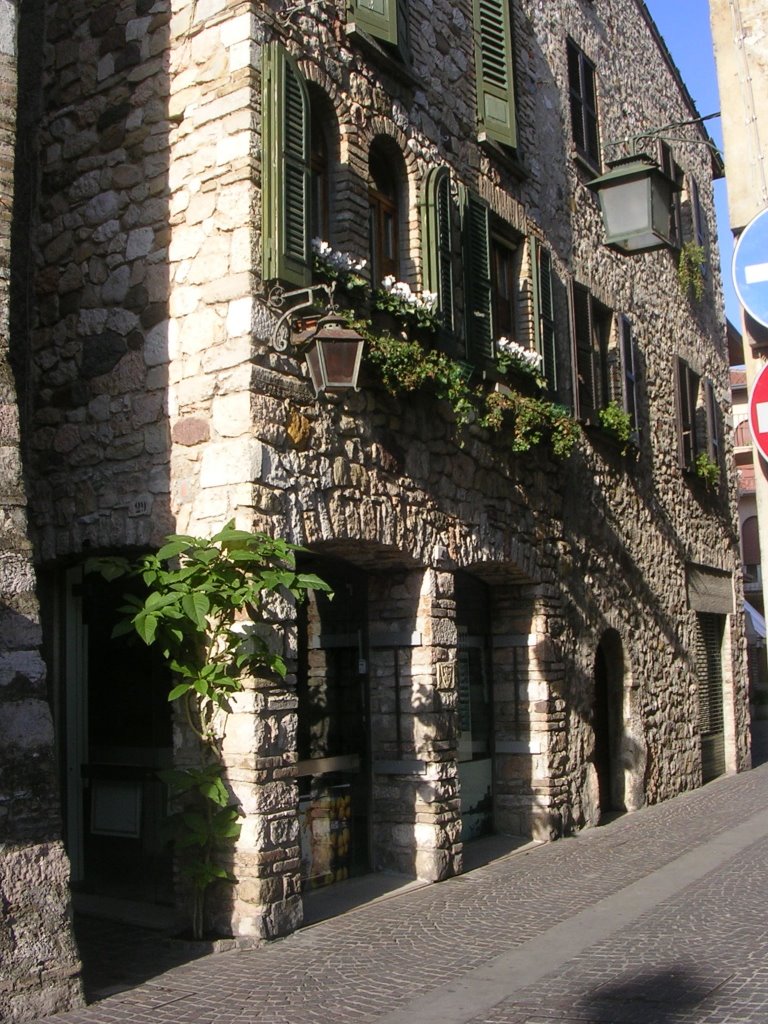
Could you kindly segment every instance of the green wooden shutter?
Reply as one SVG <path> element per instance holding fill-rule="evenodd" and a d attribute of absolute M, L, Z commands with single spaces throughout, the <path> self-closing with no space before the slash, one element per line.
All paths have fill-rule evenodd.
<path fill-rule="evenodd" d="M 577 413 L 580 418 L 588 422 L 593 421 L 599 404 L 597 392 L 599 382 L 595 364 L 593 315 L 591 297 L 587 289 L 575 284 L 572 289 L 573 333 L 575 363 L 577 379 Z"/>
<path fill-rule="evenodd" d="M 447 167 L 443 166 L 429 170 L 425 180 L 423 199 L 423 254 L 425 287 L 438 295 L 438 307 L 441 313 L 443 326 L 446 331 L 453 332 L 454 326 L 453 253 L 451 223 L 451 191 L 450 174 Z"/>
<path fill-rule="evenodd" d="M 262 68 L 262 151 L 263 275 L 265 280 L 277 279 L 299 286 L 311 284 L 310 229 L 309 102 L 306 84 L 295 62 L 279 44 L 273 42 L 265 47 Z"/>
<path fill-rule="evenodd" d="M 619 320 L 620 332 L 620 346 L 621 366 L 623 381 L 623 407 L 630 417 L 633 430 L 637 431 L 637 356 L 635 343 L 630 322 L 627 317 L 622 315 Z"/>
<path fill-rule="evenodd" d="M 558 385 L 557 374 L 555 317 L 552 277 L 551 252 L 539 244 L 535 237 L 530 237 L 530 253 L 533 288 L 534 320 L 534 334 L 536 350 L 542 358 L 542 373 L 546 380 L 549 391 L 556 394 Z"/>
<path fill-rule="evenodd" d="M 348 28 L 353 31 L 358 29 L 368 33 L 378 39 L 396 47 L 403 59 L 407 59 L 409 50 L 408 33 L 408 0 L 350 0 Z"/>
<path fill-rule="evenodd" d="M 466 278 L 465 291 L 468 349 L 468 355 L 471 360 L 494 359 L 494 328 L 493 330 L 489 208 L 475 193 L 466 191 L 463 211 L 463 248 Z"/>
<path fill-rule="evenodd" d="M 473 0 L 476 64 L 476 84 L 480 141 L 492 140 L 514 148 L 517 144 L 516 122 L 512 54 L 512 45 L 509 0 Z"/>

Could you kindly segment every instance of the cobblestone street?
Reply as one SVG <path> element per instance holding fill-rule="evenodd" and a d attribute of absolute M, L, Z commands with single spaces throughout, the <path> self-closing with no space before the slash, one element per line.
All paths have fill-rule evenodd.
<path fill-rule="evenodd" d="M 703 788 L 570 839 L 521 851 L 452 880 L 416 890 L 323 922 L 263 948 L 214 954 L 167 970 L 169 954 L 157 949 L 155 977 L 83 1009 L 47 1019 L 62 1024 L 194 1022 L 201 1024 L 244 1022 L 279 1024 L 339 1024 L 373 1021 L 383 1024 L 543 1024 L 548 1021 L 617 1023 L 768 1022 L 768 764 L 751 772 L 723 778 Z"/>

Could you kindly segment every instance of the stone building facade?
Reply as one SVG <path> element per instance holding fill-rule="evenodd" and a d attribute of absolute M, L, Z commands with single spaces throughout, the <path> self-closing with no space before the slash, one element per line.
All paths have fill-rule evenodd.
<path fill-rule="evenodd" d="M 49 2 L 29 7 L 42 47 L 38 119 L 27 128 L 30 194 L 26 264 L 32 300 L 16 307 L 19 350 L 26 354 L 25 457 L 64 785 L 67 842 L 76 881 L 98 892 L 160 900 L 169 893 L 172 864 L 159 837 L 164 798 L 155 779 L 182 742 L 146 666 L 108 640 L 112 593 L 81 577 L 86 554 L 155 548 L 169 531 L 210 534 L 229 519 L 303 545 L 302 561 L 333 584 L 336 598 L 284 609 L 280 625 L 291 670 L 284 683 L 255 680 L 238 702 L 225 736 L 228 781 L 245 814 L 232 865 L 237 882 L 210 904 L 218 929 L 238 936 L 271 937 L 301 924 L 303 890 L 367 870 L 397 870 L 434 882 L 461 871 L 466 842 L 491 831 L 548 840 L 749 765 L 745 656 L 734 483 L 728 473 L 726 342 L 710 181 L 716 166 L 700 124 L 644 140 L 679 190 L 668 214 L 673 248 L 627 256 L 607 248 L 591 181 L 638 136 L 697 115 L 643 4 L 637 0 L 512 1 L 254 5 L 244 0 Z M 438 296 L 440 324 L 421 343 L 461 367 L 478 407 L 500 411 L 504 427 L 423 390 L 391 394 L 369 360 L 358 391 L 314 393 L 293 324 L 287 349 L 274 343 L 276 281 L 288 292 L 312 286 L 311 237 L 366 263 L 357 314 L 371 319 L 370 290 L 388 276 Z M 566 408 L 580 426 L 573 450 L 557 457 L 547 439 L 524 451 L 523 417 L 497 409 L 533 386 L 504 367 L 502 335 L 539 354 L 546 385 L 530 397 Z M 707 249 L 699 301 L 677 279 L 678 250 L 691 240 Z M 630 432 L 628 452 L 601 426 L 600 410 L 610 406 Z M 694 469 L 702 454 L 713 468 L 707 487 Z"/>

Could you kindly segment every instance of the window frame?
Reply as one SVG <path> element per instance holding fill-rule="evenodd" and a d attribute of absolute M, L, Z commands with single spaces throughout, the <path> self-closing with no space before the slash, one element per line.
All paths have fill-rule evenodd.
<path fill-rule="evenodd" d="M 684 240 L 682 209 L 682 188 L 684 180 L 684 175 L 682 170 L 675 160 L 673 149 L 666 141 L 659 139 L 657 143 L 657 157 L 661 171 L 675 186 L 672 192 L 672 203 L 670 211 L 670 225 L 668 235 L 670 245 L 677 250 L 682 247 Z"/>
<path fill-rule="evenodd" d="M 597 300 L 586 286 L 573 281 L 570 290 L 571 326 L 571 344 L 574 380 L 574 406 L 576 418 L 587 425 L 599 425 L 599 412 L 610 402 L 609 345 L 615 316 L 614 312 Z"/>
<path fill-rule="evenodd" d="M 374 289 L 379 288 L 384 277 L 393 276 L 397 280 L 401 280 L 400 223 L 402 208 L 402 180 L 376 144 L 379 139 L 373 141 L 369 157 L 368 207 L 369 211 L 369 252 L 371 271 L 371 284 Z M 392 189 L 390 195 L 382 184 L 381 170 L 390 177 Z M 388 236 L 387 223 L 391 224 L 390 255 L 384 253 Z"/>
<path fill-rule="evenodd" d="M 602 167 L 596 66 L 572 38 L 567 36 L 566 43 L 568 96 L 571 121 L 571 136 L 578 156 L 593 172 L 600 173 Z"/>

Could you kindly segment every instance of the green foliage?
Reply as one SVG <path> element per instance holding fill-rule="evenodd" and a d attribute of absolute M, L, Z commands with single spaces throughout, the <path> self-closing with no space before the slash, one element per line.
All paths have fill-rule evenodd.
<path fill-rule="evenodd" d="M 678 265 L 678 278 L 680 285 L 684 292 L 692 291 L 696 300 L 700 301 L 703 295 L 704 281 L 703 269 L 706 262 L 706 254 L 703 246 L 699 245 L 692 241 L 687 241 L 680 250 Z"/>
<path fill-rule="evenodd" d="M 696 458 L 694 464 L 694 468 L 696 476 L 703 481 L 707 488 L 711 490 L 716 489 L 720 479 L 720 468 L 717 462 L 710 458 L 706 452 L 702 452 Z"/>
<path fill-rule="evenodd" d="M 622 454 L 625 454 L 633 442 L 633 427 L 631 415 L 621 407 L 616 401 L 612 400 L 607 406 L 599 410 L 599 419 L 601 427 L 619 443 Z"/>
<path fill-rule="evenodd" d="M 145 598 L 127 594 L 115 635 L 135 631 L 147 645 L 158 645 L 175 679 L 167 699 L 182 702 L 189 725 L 201 741 L 201 764 L 160 773 L 182 808 L 174 817 L 176 845 L 187 853 L 182 869 L 193 888 L 193 935 L 202 937 L 204 893 L 214 881 L 231 877 L 218 861 L 219 850 L 239 836 L 239 810 L 225 786 L 221 747 L 224 720 L 231 709 L 231 698 L 244 689 L 243 676 L 266 673 L 281 678 L 286 675 L 286 663 L 273 642 L 276 630 L 269 622 L 267 603 L 274 594 L 302 600 L 311 590 L 331 590 L 318 576 L 296 572 L 295 547 L 281 539 L 235 529 L 233 520 L 211 539 L 172 534 L 156 554 L 146 554 L 133 563 L 123 558 L 91 558 L 85 570 L 99 573 L 109 580 L 139 576 L 146 588 Z"/>
<path fill-rule="evenodd" d="M 491 392 L 486 397 L 486 410 L 480 421 L 481 425 L 493 431 L 501 431 L 508 422 L 511 434 L 511 451 L 524 452 L 549 439 L 553 453 L 559 458 L 569 457 L 581 434 L 581 429 L 566 408 L 540 398 L 531 397 L 508 389 L 503 392 Z"/>

